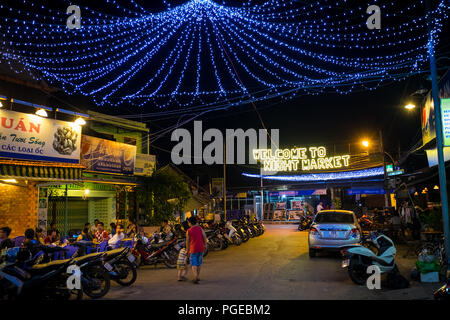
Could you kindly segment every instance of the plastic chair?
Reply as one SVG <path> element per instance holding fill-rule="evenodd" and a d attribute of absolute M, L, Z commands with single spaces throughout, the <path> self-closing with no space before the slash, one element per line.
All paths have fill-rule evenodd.
<path fill-rule="evenodd" d="M 65 253 L 65 257 L 66 259 L 70 258 L 77 252 L 79 248 L 75 246 L 68 245 L 68 246 L 63 247 L 66 249 Z"/>
<path fill-rule="evenodd" d="M 23 243 L 25 240 L 25 236 L 18 236 L 13 239 L 14 245 L 16 247 L 21 247 Z"/>
<path fill-rule="evenodd" d="M 103 252 L 107 251 L 108 243 L 108 241 L 103 241 L 98 245 L 97 250 L 97 252 Z"/>
<path fill-rule="evenodd" d="M 121 241 L 121 247 L 124 247 L 133 248 L 134 243 L 133 240 L 127 240 L 125 241 Z"/>

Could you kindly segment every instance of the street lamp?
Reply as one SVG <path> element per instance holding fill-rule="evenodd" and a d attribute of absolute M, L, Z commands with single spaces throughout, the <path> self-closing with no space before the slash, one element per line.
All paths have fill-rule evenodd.
<path fill-rule="evenodd" d="M 412 110 L 417 106 L 411 103 L 408 104 L 403 107 L 408 110 Z"/>
<path fill-rule="evenodd" d="M 367 148 L 368 146 L 369 148 L 369 141 L 365 140 L 363 140 L 362 143 L 363 146 Z"/>

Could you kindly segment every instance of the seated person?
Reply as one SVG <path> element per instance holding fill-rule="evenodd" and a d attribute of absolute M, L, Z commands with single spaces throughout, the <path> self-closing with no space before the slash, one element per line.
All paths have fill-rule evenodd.
<path fill-rule="evenodd" d="M 27 249 L 31 254 L 31 256 L 33 256 L 37 253 L 39 252 L 39 245 L 38 241 L 35 240 L 35 233 L 33 229 L 27 229 L 25 232 L 25 240 L 22 245 L 23 248 Z"/>
<path fill-rule="evenodd" d="M 82 233 L 78 236 L 76 241 L 93 241 L 93 237 L 91 236 L 89 228 L 85 227 L 82 231 Z"/>
<path fill-rule="evenodd" d="M 36 240 L 41 244 L 43 245 L 45 244 L 43 235 L 43 231 L 42 228 L 37 227 L 35 233 Z"/>
<path fill-rule="evenodd" d="M 13 248 L 14 247 L 14 243 L 9 237 L 11 233 L 11 228 L 7 227 L 2 227 L 0 230 L 0 252 L 5 249 Z"/>
<path fill-rule="evenodd" d="M 60 237 L 61 239 L 61 235 L 60 233 L 56 227 L 56 225 L 54 222 L 50 224 L 50 228 L 47 232 L 47 235 L 49 235 L 53 232 L 51 231 L 55 231 L 57 235 L 59 241 Z"/>
<path fill-rule="evenodd" d="M 128 237 L 132 237 L 136 234 L 137 230 L 137 228 L 135 224 L 129 219 L 128 218 L 127 225 L 127 230 L 126 234 Z"/>
<path fill-rule="evenodd" d="M 95 237 L 94 242 L 96 243 L 100 243 L 109 239 L 108 233 L 104 228 L 104 226 L 103 222 L 98 222 L 97 226 L 97 230 L 95 233 Z"/>
<path fill-rule="evenodd" d="M 123 226 L 119 224 L 120 225 L 117 225 L 116 233 L 112 238 L 108 240 L 108 245 L 114 249 L 118 248 L 120 246 L 120 242 L 125 238 L 125 235 Z"/>
<path fill-rule="evenodd" d="M 45 237 L 44 244 L 48 245 L 51 244 L 55 245 L 59 245 L 60 239 L 58 236 L 57 231 L 55 230 L 51 230 L 50 229 L 49 234 L 46 238 Z"/>

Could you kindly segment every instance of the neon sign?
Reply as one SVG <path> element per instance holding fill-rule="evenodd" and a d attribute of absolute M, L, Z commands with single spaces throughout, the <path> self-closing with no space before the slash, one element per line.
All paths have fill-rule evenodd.
<path fill-rule="evenodd" d="M 325 147 L 312 147 L 308 148 L 278 149 L 277 150 L 265 149 L 253 149 L 253 158 L 260 161 L 263 165 L 263 171 L 296 171 L 301 170 L 305 171 L 337 169 L 349 166 L 350 155 L 343 155 L 327 157 L 327 151 Z"/>

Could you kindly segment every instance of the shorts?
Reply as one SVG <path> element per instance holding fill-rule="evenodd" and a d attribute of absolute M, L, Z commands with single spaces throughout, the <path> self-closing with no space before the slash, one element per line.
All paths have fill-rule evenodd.
<path fill-rule="evenodd" d="M 200 252 L 196 253 L 191 253 L 190 256 L 190 262 L 191 266 L 201 266 L 202 264 L 203 252 Z"/>
<path fill-rule="evenodd" d="M 186 264 L 177 264 L 177 269 L 180 270 L 185 270 L 186 268 Z"/>

